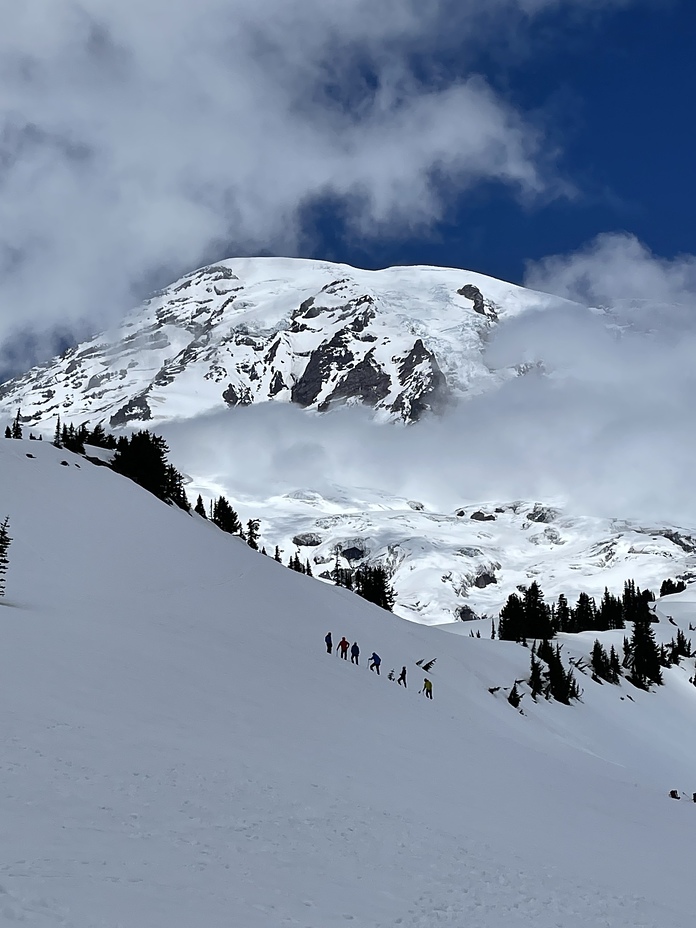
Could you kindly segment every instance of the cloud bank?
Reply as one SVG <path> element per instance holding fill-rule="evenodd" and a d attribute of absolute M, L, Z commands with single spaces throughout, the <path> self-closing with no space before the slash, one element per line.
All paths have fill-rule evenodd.
<path fill-rule="evenodd" d="M 54 343 L 53 326 L 75 331 L 101 327 L 125 310 L 153 278 L 162 283 L 202 262 L 224 242 L 245 253 L 262 250 L 294 253 L 299 246 L 301 210 L 317 196 L 343 198 L 361 235 L 425 226 L 442 214 L 442 189 L 461 191 L 483 180 L 497 179 L 521 195 L 534 196 L 549 186 L 541 140 L 533 125 L 496 96 L 482 78 L 466 72 L 466 48 L 561 4 L 560 0 L 345 0 L 137 0 L 25 0 L 19 5 L 0 0 L 5 12 L 0 38 L 0 341 L 6 360 L 27 344 Z M 438 70 L 439 55 L 454 48 L 464 64 L 460 76 L 447 81 Z M 578 11 L 623 6 L 624 1 L 564 0 L 563 5 Z"/>
<path fill-rule="evenodd" d="M 693 491 L 696 430 L 693 398 L 696 394 L 696 314 L 695 259 L 687 256 L 668 263 L 656 257 L 629 236 L 603 236 L 576 255 L 550 259 L 529 269 L 529 281 L 572 299 L 585 298 L 593 307 L 559 302 L 556 307 L 501 320 L 487 348 L 486 361 L 492 369 L 528 363 L 530 371 L 494 392 L 464 400 L 445 414 L 406 428 L 376 426 L 365 410 L 347 409 L 319 417 L 274 403 L 231 412 L 193 423 L 169 424 L 164 431 L 172 446 L 173 457 L 194 475 L 249 502 L 304 486 L 331 495 L 335 487 L 372 487 L 397 496 L 420 500 L 436 510 L 451 511 L 466 501 L 561 498 L 578 513 L 612 517 L 669 520 L 681 525 L 696 526 L 696 495 Z M 370 498 L 357 489 L 355 497 Z"/>

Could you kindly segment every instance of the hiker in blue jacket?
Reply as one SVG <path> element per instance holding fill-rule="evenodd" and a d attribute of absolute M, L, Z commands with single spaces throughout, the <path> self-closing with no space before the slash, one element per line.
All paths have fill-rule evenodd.
<path fill-rule="evenodd" d="M 376 670 L 377 674 L 380 675 L 380 669 L 381 659 L 377 653 L 373 652 L 370 658 L 370 662 L 369 666 L 371 670 Z"/>

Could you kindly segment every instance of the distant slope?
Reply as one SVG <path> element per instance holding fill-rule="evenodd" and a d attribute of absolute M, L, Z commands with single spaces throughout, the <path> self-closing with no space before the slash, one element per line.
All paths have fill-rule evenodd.
<path fill-rule="evenodd" d="M 465 270 L 426 267 L 398 267 L 372 272 L 326 262 L 297 259 L 251 258 L 231 259 L 186 275 L 127 316 L 120 327 L 66 352 L 65 356 L 0 387 L 0 412 L 13 416 L 20 405 L 26 423 L 53 422 L 57 415 L 115 427 L 142 422 L 186 418 L 230 406 L 272 401 L 293 402 L 305 408 L 323 410 L 347 403 L 367 404 L 388 419 L 413 421 L 428 409 L 440 408 L 450 397 L 490 390 L 525 368 L 492 371 L 482 362 L 481 349 L 499 316 L 510 316 L 563 301 Z"/>
<path fill-rule="evenodd" d="M 123 478 L 43 443 L 1 441 L 0 446 L 0 516 L 9 513 L 13 540 L 6 601 L 0 605 L 0 679 L 3 693 L 0 815 L 3 825 L 0 923 L 82 927 L 127 925 L 153 928 L 302 926 L 306 928 L 427 928 L 450 926 L 687 928 L 694 922 L 690 887 L 694 806 L 666 799 L 668 788 L 694 789 L 696 694 L 686 668 L 670 671 L 666 688 L 653 695 L 585 682 L 585 705 L 524 704 L 525 717 L 486 690 L 524 676 L 530 654 L 517 645 L 460 637 L 402 622 L 348 593 L 292 573 L 200 520 L 163 504 Z M 323 638 L 328 629 L 363 646 L 360 668 L 324 653 Z M 408 691 L 366 669 L 365 658 L 375 647 L 386 670 L 408 665 Z M 420 697 L 416 659 L 436 657 L 433 704 Z"/>

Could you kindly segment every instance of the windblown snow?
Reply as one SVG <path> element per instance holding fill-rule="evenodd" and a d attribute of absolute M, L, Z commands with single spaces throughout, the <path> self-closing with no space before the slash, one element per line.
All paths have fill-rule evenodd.
<path fill-rule="evenodd" d="M 521 714 L 488 687 L 508 687 L 528 671 L 529 651 L 513 643 L 468 638 L 405 622 L 346 592 L 287 570 L 206 522 L 160 502 L 122 477 L 45 443 L 4 441 L 0 443 L 0 516 L 9 515 L 12 538 L 6 599 L 0 600 L 2 711 L 0 923 L 82 927 L 331 928 L 353 924 L 366 928 L 498 927 L 521 928 L 690 928 L 694 803 L 667 799 L 668 789 L 696 791 L 693 662 L 666 671 L 666 685 L 654 694 L 582 680 L 583 702 L 572 707 L 523 699 Z M 361 667 L 325 654 L 323 639 L 327 630 L 361 644 Z M 363 658 L 374 649 L 383 657 L 383 671 L 408 667 L 408 691 L 366 669 Z M 658 605 L 686 629 L 696 616 L 696 605 L 685 593 Z M 434 701 L 423 700 L 416 660 L 434 658 Z M 675 630 L 663 617 L 658 633 Z M 581 635 L 566 647 L 583 649 Z"/>

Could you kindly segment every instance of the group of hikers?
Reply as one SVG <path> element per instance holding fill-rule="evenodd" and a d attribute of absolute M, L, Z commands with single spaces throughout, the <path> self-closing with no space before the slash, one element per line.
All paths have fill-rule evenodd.
<path fill-rule="evenodd" d="M 338 643 L 336 652 L 342 659 L 347 660 L 349 649 L 352 663 L 359 666 L 360 649 L 356 641 L 351 645 L 344 635 Z M 407 669 L 404 665 L 397 679 L 393 669 L 387 676 L 390 681 L 396 679 L 398 684 L 407 688 Z M 374 650 L 368 661 L 369 669 L 380 675 L 381 658 Z M 418 692 L 424 694 L 426 698 L 432 699 L 432 682 L 425 676 L 422 689 Z M 333 650 L 332 633 L 328 632 L 325 638 L 327 653 L 331 654 Z"/>

